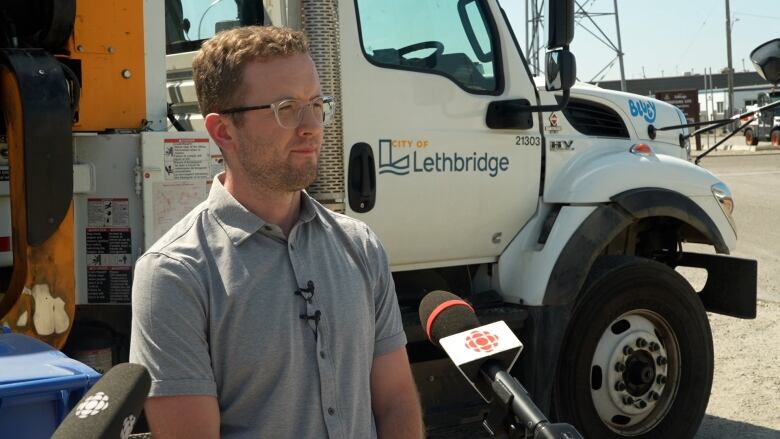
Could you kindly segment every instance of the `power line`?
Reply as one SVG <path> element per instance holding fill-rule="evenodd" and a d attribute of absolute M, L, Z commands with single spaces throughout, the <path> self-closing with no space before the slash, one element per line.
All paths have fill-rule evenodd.
<path fill-rule="evenodd" d="M 738 15 L 751 17 L 756 18 L 768 19 L 775 20 L 780 20 L 780 17 L 768 16 L 747 13 L 737 12 L 733 12 L 732 15 Z"/>
<path fill-rule="evenodd" d="M 697 38 L 701 35 L 701 31 L 707 23 L 711 15 L 715 8 L 710 8 L 710 10 L 706 17 L 694 35 L 696 35 L 691 40 L 686 48 L 680 55 L 678 58 L 678 61 L 683 58 L 695 43 L 699 39 Z"/>

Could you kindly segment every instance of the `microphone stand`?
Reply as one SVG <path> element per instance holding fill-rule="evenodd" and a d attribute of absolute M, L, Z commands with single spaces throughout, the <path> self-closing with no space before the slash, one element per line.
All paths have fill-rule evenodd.
<path fill-rule="evenodd" d="M 491 410 L 483 421 L 483 426 L 494 436 L 501 438 L 518 439 L 523 438 L 546 439 L 582 439 L 582 437 L 572 425 L 564 423 L 551 423 L 531 399 L 529 394 L 521 384 L 503 368 L 499 362 L 494 360 L 488 360 L 481 368 L 481 373 L 490 385 L 495 397 L 491 403 Z"/>

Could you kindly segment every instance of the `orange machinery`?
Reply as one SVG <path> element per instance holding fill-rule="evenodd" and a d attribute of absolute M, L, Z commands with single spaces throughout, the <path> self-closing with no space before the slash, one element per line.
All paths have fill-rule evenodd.
<path fill-rule="evenodd" d="M 75 305 L 74 267 L 73 150 L 74 132 L 105 132 L 142 129 L 145 124 L 146 106 L 143 26 L 144 2 L 119 0 L 6 0 L 0 4 L 0 118 L 0 139 L 7 138 L 8 172 L 0 172 L 0 185 L 7 184 L 10 200 L 10 234 L 2 242 L 10 242 L 4 250 L 12 253 L 12 264 L 0 268 L 0 322 L 14 331 L 37 337 L 60 349 L 64 344 L 74 321 Z"/>

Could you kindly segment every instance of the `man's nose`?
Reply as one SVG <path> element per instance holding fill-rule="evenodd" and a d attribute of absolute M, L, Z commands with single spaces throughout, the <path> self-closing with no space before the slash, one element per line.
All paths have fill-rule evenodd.
<path fill-rule="evenodd" d="M 323 126 L 321 118 L 318 118 L 317 113 L 311 104 L 300 110 L 302 111 L 300 124 L 297 128 L 299 135 L 303 135 L 307 136 L 316 134 L 322 131 Z"/>

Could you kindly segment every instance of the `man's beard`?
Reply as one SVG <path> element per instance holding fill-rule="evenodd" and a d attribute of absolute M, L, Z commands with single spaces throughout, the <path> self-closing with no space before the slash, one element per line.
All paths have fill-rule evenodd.
<path fill-rule="evenodd" d="M 263 190 L 268 190 L 276 192 L 294 192 L 304 189 L 312 184 L 317 177 L 318 165 L 318 160 L 305 162 L 297 167 L 286 161 L 274 163 L 257 156 L 257 152 L 271 147 L 271 146 L 262 142 L 251 142 L 243 138 L 238 147 L 239 151 L 237 165 L 243 168 L 245 174 L 256 188 Z"/>

